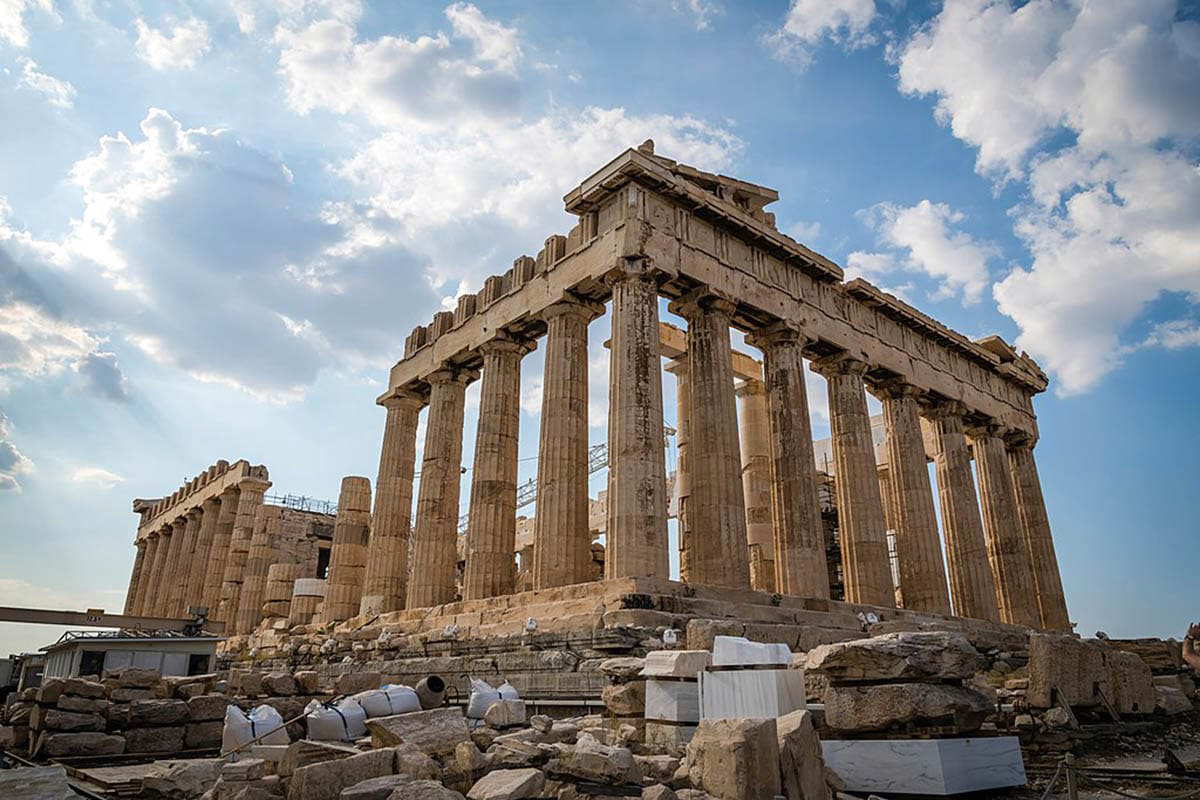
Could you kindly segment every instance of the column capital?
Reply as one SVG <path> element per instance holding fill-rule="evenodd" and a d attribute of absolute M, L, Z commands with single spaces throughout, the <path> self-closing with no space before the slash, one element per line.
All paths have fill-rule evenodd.
<path fill-rule="evenodd" d="M 260 491 L 265 492 L 272 485 L 270 481 L 255 477 L 249 476 L 241 479 L 238 483 L 239 490 L 244 491 Z"/>
<path fill-rule="evenodd" d="M 603 304 L 570 294 L 566 294 L 562 299 L 552 304 L 540 312 L 542 318 L 547 321 L 560 316 L 572 316 L 580 318 L 588 322 L 604 314 L 605 308 Z"/>
<path fill-rule="evenodd" d="M 963 418 L 969 411 L 966 405 L 960 401 L 951 399 L 936 399 L 926 396 L 921 404 L 920 414 L 928 419 L 935 420 L 953 417 Z"/>
<path fill-rule="evenodd" d="M 686 377 L 690 371 L 690 363 L 685 353 L 683 356 L 668 361 L 664 368 L 665 371 L 673 375 Z"/>
<path fill-rule="evenodd" d="M 1004 426 L 993 421 L 986 421 L 968 425 L 964 429 L 964 433 L 969 437 L 973 439 L 992 438 L 1003 438 L 1009 430 Z"/>
<path fill-rule="evenodd" d="M 816 340 L 812 337 L 806 334 L 800 324 L 789 320 L 778 320 L 754 331 L 745 337 L 746 343 L 762 350 L 774 345 L 794 342 L 803 347 Z"/>
<path fill-rule="evenodd" d="M 872 393 L 877 396 L 897 399 L 906 397 L 919 399 L 925 395 L 925 391 L 921 388 L 905 381 L 903 377 L 898 377 L 872 383 L 870 387 Z"/>
<path fill-rule="evenodd" d="M 480 375 L 478 370 L 469 369 L 453 366 L 446 364 L 425 377 L 425 381 L 432 385 L 455 383 L 466 385 L 478 379 Z"/>
<path fill-rule="evenodd" d="M 202 513 L 202 507 L 194 507 L 187 511 L 184 515 L 187 519 L 192 520 L 198 519 Z"/>
<path fill-rule="evenodd" d="M 500 353 L 510 353 L 521 357 L 536 349 L 536 340 L 530 338 L 517 335 L 502 330 L 497 332 L 495 337 L 481 344 L 477 349 L 481 354 Z"/>
<path fill-rule="evenodd" d="M 1017 429 L 1010 429 L 1004 436 L 1005 443 L 1008 449 L 1013 451 L 1026 450 L 1032 451 L 1038 440 L 1037 435 Z"/>
<path fill-rule="evenodd" d="M 419 411 L 427 402 L 426 398 L 415 392 L 403 389 L 395 389 L 377 401 L 378 404 L 388 409 L 397 408 L 406 408 Z"/>
<path fill-rule="evenodd" d="M 764 381 L 755 379 L 745 379 L 738 382 L 735 386 L 735 394 L 739 397 L 766 395 L 766 386 Z"/>
<path fill-rule="evenodd" d="M 206 514 L 211 512 L 215 512 L 219 507 L 221 502 L 219 495 L 218 497 L 212 497 L 205 499 L 201 505 L 201 511 Z"/>
<path fill-rule="evenodd" d="M 619 259 L 613 266 L 600 276 L 600 280 L 608 287 L 629 281 L 638 281 L 650 283 L 657 285 L 667 279 L 670 275 L 655 266 L 650 258 L 637 258 L 635 259 Z"/>
<path fill-rule="evenodd" d="M 827 379 L 836 375 L 852 375 L 863 376 L 868 370 L 870 365 L 865 361 L 854 357 L 847 352 L 843 352 L 811 361 L 811 370 Z"/>
<path fill-rule="evenodd" d="M 668 304 L 668 310 L 673 313 L 685 318 L 689 321 L 703 313 L 717 313 L 731 318 L 736 309 L 736 302 L 726 294 L 707 286 L 700 286 Z"/>

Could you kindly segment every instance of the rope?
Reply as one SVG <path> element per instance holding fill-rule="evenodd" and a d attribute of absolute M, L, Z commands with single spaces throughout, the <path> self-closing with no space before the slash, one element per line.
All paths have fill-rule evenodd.
<path fill-rule="evenodd" d="M 1040 800 L 1046 800 L 1055 786 L 1062 772 L 1065 763 L 1060 761 L 1054 774 L 1041 797 Z"/>

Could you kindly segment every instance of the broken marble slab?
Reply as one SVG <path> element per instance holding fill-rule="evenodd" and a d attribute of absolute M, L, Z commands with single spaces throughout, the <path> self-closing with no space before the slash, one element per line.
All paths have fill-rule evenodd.
<path fill-rule="evenodd" d="M 840 777 L 848 791 L 922 794 L 944 796 L 992 789 L 1023 786 L 1027 782 L 1018 737 L 969 738 L 906 740 L 826 740 L 821 743 L 825 765 Z"/>

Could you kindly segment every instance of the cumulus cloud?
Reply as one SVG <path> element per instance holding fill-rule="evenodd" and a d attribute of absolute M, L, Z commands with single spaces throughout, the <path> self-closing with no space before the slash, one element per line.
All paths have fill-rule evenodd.
<path fill-rule="evenodd" d="M 128 380 L 121 369 L 114 353 L 94 351 L 83 357 L 76 365 L 75 369 L 82 379 L 82 385 L 85 392 L 116 402 L 129 402 L 131 395 Z"/>
<path fill-rule="evenodd" d="M 107 469 L 91 466 L 75 468 L 70 475 L 70 480 L 74 483 L 96 486 L 102 489 L 110 489 L 125 481 L 125 478 Z"/>
<path fill-rule="evenodd" d="M 874 0 L 792 0 L 782 26 L 764 37 L 763 42 L 775 58 L 803 69 L 811 64 L 815 47 L 825 38 L 852 49 L 874 43 L 875 39 L 869 29 L 877 14 Z"/>
<path fill-rule="evenodd" d="M 821 226 L 820 222 L 814 221 L 805 221 L 801 220 L 788 227 L 785 232 L 794 239 L 801 242 L 810 242 L 820 236 Z"/>
<path fill-rule="evenodd" d="M 21 486 L 18 477 L 33 471 L 33 463 L 25 456 L 21 452 L 11 440 L 12 430 L 8 417 L 0 409 L 0 492 L 20 492 Z"/>
<path fill-rule="evenodd" d="M 134 21 L 137 34 L 135 49 L 138 57 L 157 70 L 180 69 L 191 69 L 211 47 L 207 24 L 196 18 L 190 18 L 179 23 L 169 30 L 162 30 L 151 27 L 143 19 L 139 18 Z"/>
<path fill-rule="evenodd" d="M 1143 346 L 1150 347 L 1161 347 L 1172 350 L 1200 346 L 1200 324 L 1192 320 L 1173 320 L 1157 324 L 1143 342 Z"/>
<path fill-rule="evenodd" d="M 57 19 L 52 0 L 0 0 L 0 42 L 5 41 L 16 47 L 23 48 L 28 47 L 30 35 L 24 19 L 26 12 L 30 10 L 38 10 Z"/>
<path fill-rule="evenodd" d="M 22 60 L 22 75 L 19 85 L 37 92 L 43 95 L 49 104 L 55 107 L 67 109 L 73 107 L 76 89 L 70 82 L 56 78 L 39 70 L 38 65 L 32 59 L 26 58 Z"/>
<path fill-rule="evenodd" d="M 1012 212 L 1015 232 L 1030 252 L 1031 260 L 995 285 L 993 293 L 1001 311 L 1014 319 L 1021 331 L 1016 342 L 1057 375 L 1059 393 L 1085 392 L 1118 364 L 1127 350 L 1121 334 L 1164 292 L 1175 292 L 1196 303 L 1200 291 L 1200 174 L 1191 144 L 1200 125 L 1200 104 L 1195 103 L 1195 88 L 1200 82 L 1200 23 L 1177 18 L 1175 0 L 1092 4 L 1035 0 L 1016 7 L 1006 0 L 962 0 L 949 4 L 898 51 L 900 88 L 907 93 L 934 95 L 937 115 L 957 137 L 978 149 L 977 170 L 999 182 L 1024 181 L 1028 195 Z"/>

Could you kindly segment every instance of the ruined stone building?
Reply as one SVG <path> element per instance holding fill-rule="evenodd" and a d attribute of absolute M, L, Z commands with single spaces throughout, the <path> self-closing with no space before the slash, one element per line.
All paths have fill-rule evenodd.
<path fill-rule="evenodd" d="M 565 208 L 579 220 L 567 235 L 550 236 L 536 257 L 525 256 L 410 333 L 379 402 L 387 410 L 376 480 L 349 476 L 341 486 L 326 585 L 318 590 L 315 551 L 273 546 L 286 514 L 261 503 L 267 472 L 242 462 L 207 473 L 179 493 L 143 506 L 130 603 L 138 613 L 178 613 L 196 597 L 241 635 L 254 629 L 272 573 L 280 586 L 294 570 L 310 594 L 292 623 L 332 623 L 460 602 L 446 613 L 464 613 L 472 601 L 595 581 L 597 561 L 587 482 L 589 459 L 587 408 L 589 323 L 606 312 L 611 320 L 607 484 L 603 505 L 603 578 L 668 580 L 668 486 L 663 429 L 663 356 L 679 390 L 677 500 L 681 581 L 741 597 L 750 589 L 820 603 L 840 594 L 850 604 L 908 610 L 1058 630 L 1071 629 L 1034 457 L 1038 428 L 1032 400 L 1048 383 L 1037 363 L 994 336 L 972 341 L 861 279 L 846 282 L 840 267 L 780 232 L 766 206 L 779 198 L 773 189 L 695 169 L 656 155 L 649 143 L 622 153 L 566 195 Z M 536 513 L 518 542 L 517 470 L 522 358 L 539 346 L 545 348 Z M 825 469 L 820 471 L 809 420 L 805 361 L 826 381 L 832 432 Z M 474 380 L 482 382 L 473 463 L 462 464 L 465 390 Z M 877 457 L 866 393 L 883 403 L 882 453 Z M 686 331 L 659 326 L 659 298 L 688 323 Z M 730 329 L 740 330 L 762 359 L 733 352 Z M 179 568 L 184 552 L 208 554 L 205 570 Z M 464 544 L 457 543 L 461 499 L 469 508 Z M 472 470 L 469 495 L 459 498 L 462 467 Z M 416 464 L 418 421 L 426 422 L 421 464 Z M 889 559 L 888 530 L 894 531 L 894 570 Z M 926 464 L 935 464 L 936 496 Z"/>

